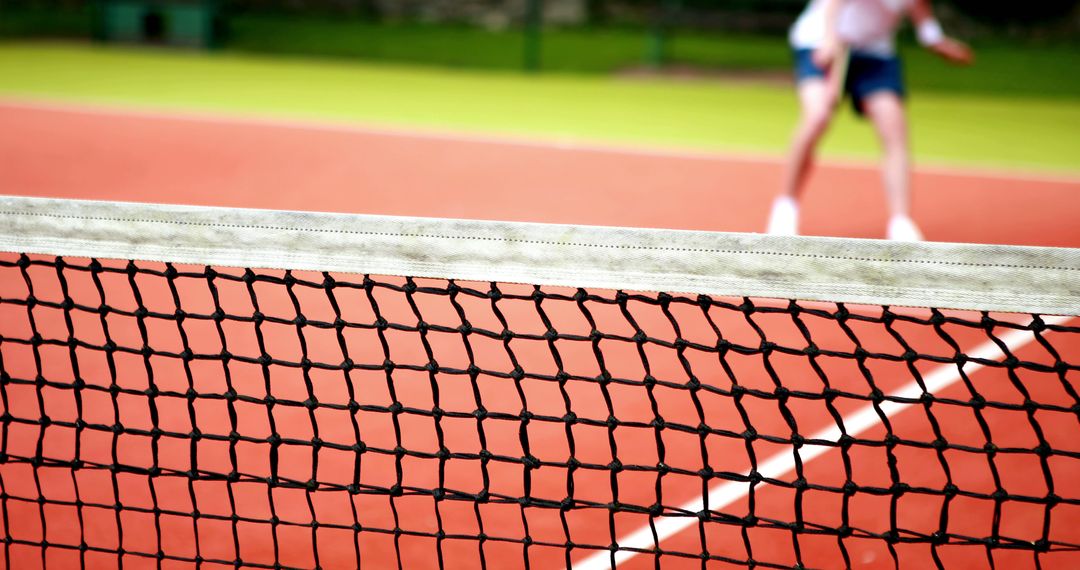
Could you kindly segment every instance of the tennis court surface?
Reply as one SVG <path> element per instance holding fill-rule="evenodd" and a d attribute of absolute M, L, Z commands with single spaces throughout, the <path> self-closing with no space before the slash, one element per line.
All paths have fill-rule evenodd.
<path fill-rule="evenodd" d="M 1078 249 L 929 244 L 271 211 L 7 197 L 0 204 L 0 534 L 5 568 L 85 567 L 460 568 L 946 567 L 1048 568 L 1080 565 L 1080 310 Z"/>

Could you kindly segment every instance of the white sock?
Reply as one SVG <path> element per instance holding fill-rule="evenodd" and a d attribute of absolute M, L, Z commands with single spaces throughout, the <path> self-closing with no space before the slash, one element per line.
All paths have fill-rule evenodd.
<path fill-rule="evenodd" d="M 917 225 L 910 217 L 902 215 L 896 215 L 891 218 L 888 224 L 887 233 L 888 240 L 901 241 L 915 242 L 924 240 L 923 234 Z"/>
<path fill-rule="evenodd" d="M 780 196 L 774 201 L 768 222 L 767 233 L 773 235 L 782 235 L 791 236 L 798 235 L 799 207 L 796 200 L 788 196 Z"/>

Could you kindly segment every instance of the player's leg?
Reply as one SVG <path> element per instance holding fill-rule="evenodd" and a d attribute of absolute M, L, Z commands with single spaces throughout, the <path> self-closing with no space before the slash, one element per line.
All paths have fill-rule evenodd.
<path fill-rule="evenodd" d="M 839 72 L 840 66 L 835 65 L 827 72 L 814 67 L 807 53 L 796 55 L 803 60 L 797 62 L 799 79 L 797 89 L 801 114 L 786 159 L 782 191 L 773 204 L 767 228 L 768 233 L 780 235 L 796 235 L 798 231 L 798 202 L 806 180 L 812 168 L 814 155 L 817 145 L 829 126 L 839 101 L 840 82 L 829 75 Z"/>
<path fill-rule="evenodd" d="M 887 234 L 890 239 L 906 241 L 918 241 L 922 239 L 922 234 L 911 218 L 911 165 L 908 127 L 904 102 L 898 93 L 888 90 L 883 90 L 868 94 L 861 102 L 863 110 L 873 124 L 881 143 L 883 151 L 882 173 L 890 219 Z"/>

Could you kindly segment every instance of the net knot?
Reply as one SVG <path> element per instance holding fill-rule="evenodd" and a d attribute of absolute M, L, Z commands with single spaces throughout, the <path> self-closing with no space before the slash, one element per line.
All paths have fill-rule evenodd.
<path fill-rule="evenodd" d="M 537 457 L 530 455 L 526 455 L 521 457 L 522 465 L 527 469 L 537 469 L 541 466 L 541 462 Z"/>
<path fill-rule="evenodd" d="M 573 425 L 577 423 L 578 417 L 574 412 L 569 412 L 562 416 L 562 421 L 567 424 Z"/>
<path fill-rule="evenodd" d="M 624 467 L 621 461 L 617 459 L 613 459 L 607 466 L 610 471 L 614 473 L 618 473 L 623 471 Z"/>
<path fill-rule="evenodd" d="M 658 429 L 664 429 L 666 426 L 666 422 L 662 416 L 656 416 L 650 423 L 651 426 Z"/>

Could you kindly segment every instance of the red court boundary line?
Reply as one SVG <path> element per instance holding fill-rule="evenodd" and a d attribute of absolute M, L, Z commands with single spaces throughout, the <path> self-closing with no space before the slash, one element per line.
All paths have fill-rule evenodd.
<path fill-rule="evenodd" d="M 0 96 L 0 107 L 100 116 L 130 117 L 154 120 L 195 122 L 224 125 L 243 125 L 400 138 L 508 146 L 575 152 L 679 159 L 683 160 L 740 162 L 750 164 L 783 165 L 785 160 L 779 155 L 746 151 L 715 151 L 600 142 L 574 137 L 560 138 L 504 134 L 458 132 L 448 128 L 407 127 L 329 119 L 299 119 L 248 114 L 233 114 L 222 111 L 170 109 L 150 106 L 95 102 L 74 102 L 55 99 L 24 98 Z M 915 167 L 916 173 L 952 177 L 1074 184 L 1080 184 L 1080 174 L 1039 172 L 1023 169 L 1016 170 L 958 166 L 923 162 Z M 823 159 L 820 164 L 827 167 L 855 171 L 877 171 L 878 167 L 872 160 L 844 159 Z"/>

